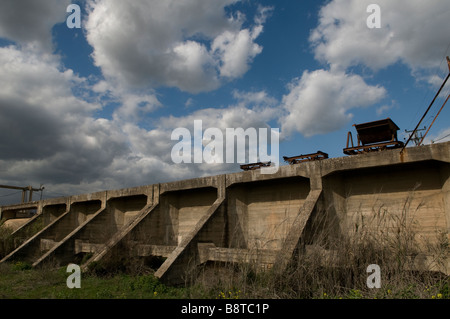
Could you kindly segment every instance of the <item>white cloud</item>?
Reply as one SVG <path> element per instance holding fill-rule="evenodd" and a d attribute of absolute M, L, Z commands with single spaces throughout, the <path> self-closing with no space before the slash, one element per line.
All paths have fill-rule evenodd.
<path fill-rule="evenodd" d="M 160 105 L 153 95 L 120 94 L 121 105 L 115 112 L 112 120 L 93 117 L 94 112 L 99 110 L 100 104 L 85 100 L 72 94 L 80 88 L 84 90 L 86 79 L 78 77 L 70 70 L 66 70 L 61 67 L 58 57 L 32 51 L 20 50 L 14 46 L 0 48 L 0 106 L 0 158 L 1 182 L 5 184 L 45 184 L 48 195 L 65 193 L 65 195 L 138 185 L 144 182 L 149 185 L 159 179 L 182 177 L 177 175 L 185 172 L 171 166 L 164 155 L 167 151 L 169 139 L 163 131 L 148 131 L 141 129 L 135 124 L 142 113 L 150 111 Z M 100 82 L 90 94 L 107 94 L 111 88 L 104 82 Z M 91 97 L 87 100 L 97 100 Z"/>
<path fill-rule="evenodd" d="M 349 111 L 354 108 L 369 106 L 377 102 L 386 95 L 386 90 L 381 87 L 368 85 L 359 75 L 349 75 L 342 72 L 334 72 L 323 70 L 318 70 L 313 72 L 305 71 L 300 79 L 293 81 L 290 86 L 290 92 L 284 96 L 282 103 L 287 115 L 281 118 L 282 133 L 288 135 L 295 131 L 299 132 L 306 136 L 329 133 L 340 128 L 348 122 L 353 116 Z"/>
<path fill-rule="evenodd" d="M 0 36 L 19 43 L 21 45 L 37 47 L 48 52 L 52 52 L 52 42 L 51 29 L 57 23 L 64 22 L 66 18 L 66 8 L 72 2 L 68 0 L 2 0 L 0 3 Z"/>
<path fill-rule="evenodd" d="M 180 117 L 169 116 L 158 118 L 153 128 L 144 128 L 138 124 L 142 114 L 150 112 L 161 105 L 154 95 L 133 94 L 127 91 L 120 92 L 115 96 L 114 87 L 107 82 L 99 82 L 90 93 L 87 100 L 72 93 L 79 88 L 83 90 L 87 80 L 77 76 L 70 70 L 62 69 L 57 56 L 21 50 L 13 46 L 0 48 L 0 125 L 0 160 L 1 182 L 5 184 L 45 184 L 47 197 L 64 193 L 65 195 L 134 186 L 228 172 L 237 170 L 236 164 L 207 164 L 175 165 L 171 159 L 171 150 L 176 142 L 170 139 L 172 130 L 178 127 L 186 127 L 192 131 L 194 120 L 203 120 L 203 130 L 214 126 L 220 129 L 243 127 L 266 128 L 268 121 L 277 116 L 273 106 L 276 101 L 264 92 L 235 92 L 236 104 L 225 108 L 199 110 Z M 94 114 L 102 105 L 96 102 L 96 93 L 101 97 L 111 95 L 120 105 L 113 113 L 112 119 L 95 118 Z"/>
<path fill-rule="evenodd" d="M 244 29 L 237 33 L 227 31 L 215 38 L 212 47 L 213 52 L 220 57 L 221 64 L 220 69 L 220 75 L 224 77 L 233 78 L 237 78 L 246 73 L 249 67 L 248 62 L 257 55 L 262 52 L 262 47 L 253 42 L 259 33 L 254 34 L 247 29 Z"/>
<path fill-rule="evenodd" d="M 439 133 L 434 134 L 430 134 L 425 137 L 423 144 L 437 143 L 448 142 L 450 141 L 450 126 L 449 128 L 443 129 L 438 132 Z"/>
<path fill-rule="evenodd" d="M 97 100 L 107 108 L 110 102 L 118 105 L 112 113 L 112 116 L 115 121 L 122 123 L 126 123 L 131 122 L 138 123 L 145 119 L 149 114 L 162 106 L 157 97 L 156 93 L 152 90 L 143 90 L 126 88 L 116 81 L 112 81 L 100 80 L 90 88 L 91 92 L 97 95 Z"/>
<path fill-rule="evenodd" d="M 238 101 L 238 104 L 243 105 L 250 105 L 259 106 L 263 107 L 265 111 L 275 112 L 275 110 L 269 107 L 274 107 L 279 103 L 276 99 L 268 95 L 267 92 L 263 91 L 246 92 L 235 90 L 232 93 L 234 98 Z"/>
<path fill-rule="evenodd" d="M 319 25 L 312 31 L 310 39 L 314 49 L 316 58 L 330 64 L 331 68 L 345 69 L 351 66 L 362 64 L 374 70 L 386 67 L 400 61 L 404 63 L 414 71 L 437 67 L 441 61 L 448 43 L 450 28 L 448 21 L 450 14 L 450 2 L 439 0 L 424 1 L 420 0 L 382 0 L 376 1 L 381 10 L 381 29 L 371 29 L 366 26 L 366 19 L 371 14 L 366 12 L 366 7 L 374 1 L 368 0 L 333 0 L 321 8 L 319 16 Z"/>
<path fill-rule="evenodd" d="M 252 103 L 247 104 L 241 100 L 235 105 L 231 105 L 226 108 L 215 109 L 213 108 L 202 109 L 183 116 L 178 117 L 170 116 L 159 118 L 157 126 L 150 130 L 139 127 L 133 123 L 129 123 L 122 128 L 129 138 L 131 148 L 133 152 L 137 157 L 138 161 L 145 158 L 157 158 L 162 162 L 163 166 L 167 166 L 172 167 L 165 178 L 185 178 L 229 172 L 238 169 L 236 164 L 209 164 L 205 163 L 199 164 L 176 164 L 175 167 L 171 157 L 172 148 L 179 142 L 171 140 L 172 131 L 178 128 L 185 128 L 190 132 L 192 139 L 194 136 L 194 121 L 198 120 L 202 120 L 202 133 L 209 128 L 216 128 L 220 130 L 224 138 L 224 148 L 226 144 L 225 132 L 227 128 L 254 128 L 258 131 L 259 128 L 269 128 L 267 122 L 276 117 L 276 110 L 268 106 L 256 105 Z M 223 149 L 224 154 L 232 149 Z M 202 143 L 206 147 L 207 142 Z M 191 155 L 193 155 L 193 143 Z M 231 146 L 231 142 L 227 145 Z M 266 96 L 266 99 L 271 99 Z"/>
<path fill-rule="evenodd" d="M 96 65 L 100 67 L 108 80 L 115 79 L 122 85 L 133 87 L 150 87 L 165 86 L 176 87 L 184 91 L 194 93 L 208 91 L 218 88 L 224 78 L 236 78 L 241 76 L 247 71 L 252 60 L 263 49 L 254 42 L 262 31 L 262 25 L 267 14 L 267 8 L 260 8 L 253 26 L 248 29 L 242 27 L 244 18 L 240 12 L 234 12 L 234 15 L 226 16 L 225 7 L 240 1 L 233 0 L 148 1 L 138 0 L 131 2 L 116 0 L 90 0 L 89 5 L 89 15 L 85 24 L 87 39 L 94 49 L 93 56 Z"/>
<path fill-rule="evenodd" d="M 145 116 L 161 106 L 161 104 L 158 100 L 155 95 L 149 94 L 144 94 L 122 93 L 119 98 L 121 105 L 115 110 L 113 114 L 113 118 L 117 121 L 139 123 Z"/>
<path fill-rule="evenodd" d="M 99 107 L 98 105 L 86 103 L 85 101 L 77 99 L 72 95 L 71 88 L 72 85 L 82 85 L 84 80 L 76 76 L 71 69 L 64 70 L 60 64 L 58 57 L 49 54 L 39 53 L 33 50 L 22 49 L 20 50 L 14 46 L 0 48 L 0 66 L 2 75 L 0 78 L 0 94 L 5 100 L 6 98 L 13 99 L 18 98 L 29 105 L 42 108 L 45 111 L 53 113 L 55 117 L 59 116 L 64 117 L 67 113 L 74 112 L 80 113 L 93 111 Z"/>
<path fill-rule="evenodd" d="M 2 174 L 2 179 L 21 180 L 41 180 L 57 181 L 70 180 L 73 184 L 85 180 L 95 180 L 114 157 L 125 153 L 127 149 L 126 141 L 121 134 L 117 132 L 111 122 L 103 119 L 94 119 L 90 114 L 99 108 L 98 104 L 87 102 L 73 95 L 71 89 L 83 83 L 83 79 L 79 78 L 70 70 L 61 70 L 56 58 L 52 56 L 40 55 L 30 52 L 20 51 L 15 47 L 0 48 L 0 105 L 0 150 L 2 166 L 8 168 L 8 174 Z"/>
<path fill-rule="evenodd" d="M 382 105 L 383 106 L 378 107 L 376 111 L 377 115 L 381 116 L 382 115 L 386 112 L 393 108 L 395 104 L 395 103 L 390 105 L 386 104 Z"/>
<path fill-rule="evenodd" d="M 159 119 L 159 127 L 171 129 L 178 127 L 185 127 L 192 131 L 194 120 L 203 120 L 203 128 L 214 127 L 224 130 L 227 128 L 244 128 L 253 127 L 257 128 L 268 127 L 267 121 L 276 118 L 276 109 L 265 106 L 259 105 L 250 106 L 244 102 L 240 102 L 235 105 L 231 105 L 224 108 L 208 108 L 195 111 L 182 117 L 176 117 L 172 116 L 164 117 Z"/>

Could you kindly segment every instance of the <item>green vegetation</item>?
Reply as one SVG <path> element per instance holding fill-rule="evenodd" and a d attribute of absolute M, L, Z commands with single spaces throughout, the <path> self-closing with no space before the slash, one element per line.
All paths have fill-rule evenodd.
<path fill-rule="evenodd" d="M 450 299 L 449 284 L 449 276 L 433 274 L 418 276 L 412 273 L 404 276 L 404 281 L 400 282 L 393 279 L 383 280 L 381 288 L 368 289 L 365 285 L 357 288 L 331 287 L 327 290 L 317 282 L 302 290 L 296 289 L 291 278 L 277 276 L 270 271 L 258 273 L 242 269 L 227 269 L 233 272 L 233 276 L 223 277 L 212 277 L 216 275 L 224 275 L 224 269 L 213 267 L 204 272 L 202 277 L 193 285 L 181 287 L 172 287 L 164 285 L 152 273 L 142 274 L 136 274 L 116 273 L 112 275 L 100 276 L 91 272 L 82 274 L 81 281 L 81 288 L 69 289 L 66 284 L 67 277 L 71 274 L 66 272 L 66 268 L 52 268 L 32 269 L 27 263 L 19 262 L 14 264 L 0 264 L 0 298 L 15 299 L 115 299 L 223 299 L 270 298 L 354 299 Z M 325 280 L 333 280 L 335 274 L 323 272 Z M 304 291 L 309 291 L 307 296 Z"/>
<path fill-rule="evenodd" d="M 150 274 L 133 275 L 123 274 L 102 277 L 92 274 L 82 274 L 81 281 L 81 288 L 69 289 L 66 284 L 67 277 L 71 274 L 66 272 L 66 268 L 50 269 L 31 269 L 25 266 L 25 263 L 18 263 L 14 264 L 0 264 L 0 298 L 4 298 L 13 299 L 17 298 L 24 299 L 39 299 L 43 298 L 64 299 L 129 299 L 152 298 L 184 298 L 188 297 L 186 289 L 168 287 L 160 283 L 157 278 Z"/>

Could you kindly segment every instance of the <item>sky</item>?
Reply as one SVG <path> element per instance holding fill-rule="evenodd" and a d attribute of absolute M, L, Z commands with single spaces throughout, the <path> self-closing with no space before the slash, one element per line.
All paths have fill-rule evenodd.
<path fill-rule="evenodd" d="M 357 136 L 352 125 L 390 117 L 400 128 L 399 139 L 404 141 L 418 123 L 449 71 L 445 58 L 450 52 L 450 1 L 442 0 L 271 0 L 79 0 L 1 0 L 0 5 L 0 185 L 45 187 L 43 194 L 34 194 L 34 199 L 65 196 L 138 186 L 241 171 L 238 163 L 174 163 L 172 150 L 183 138 L 171 139 L 175 129 L 184 128 L 193 134 L 195 121 L 202 120 L 202 133 L 208 128 L 217 128 L 225 134 L 226 128 L 278 129 L 279 165 L 287 165 L 282 158 L 321 151 L 332 157 L 343 156 L 348 130 Z M 425 144 L 450 141 L 450 105 L 438 115 L 425 140 Z M 429 126 L 450 91 L 448 83 L 419 127 Z M 20 191 L 5 189 L 0 191 L 0 205 L 21 202 Z M 71 3 L 80 6 L 81 28 L 69 28 L 76 11 L 66 10 Z M 376 12 L 366 10 L 370 4 L 378 5 L 380 27 L 369 27 L 368 21 L 374 21 Z"/>

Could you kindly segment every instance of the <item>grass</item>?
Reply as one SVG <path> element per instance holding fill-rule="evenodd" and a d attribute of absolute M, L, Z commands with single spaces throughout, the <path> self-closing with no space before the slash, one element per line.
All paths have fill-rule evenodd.
<path fill-rule="evenodd" d="M 160 283 L 157 278 L 150 274 L 133 275 L 125 274 L 118 274 L 103 277 L 92 274 L 81 274 L 81 288 L 77 288 L 69 289 L 66 284 L 66 280 L 70 273 L 67 273 L 65 268 L 51 269 L 31 269 L 18 262 L 17 264 L 0 264 L 0 298 L 16 299 L 121 299 L 186 298 L 186 290 L 182 288 L 178 288 L 168 287 Z"/>
<path fill-rule="evenodd" d="M 71 274 L 64 268 L 52 269 L 32 269 L 24 263 L 9 264 L 0 264 L 0 299 L 170 299 L 266 299 L 281 298 L 285 299 L 298 298 L 321 299 L 450 299 L 448 276 L 443 275 L 431 277 L 418 277 L 411 274 L 400 281 L 391 279 L 384 282 L 381 287 L 371 289 L 365 286 L 349 288 L 341 287 L 331 287 L 327 289 L 318 282 L 308 288 L 308 297 L 302 289 L 296 291 L 295 285 L 287 286 L 293 282 L 293 277 L 283 280 L 269 272 L 255 274 L 250 273 L 244 274 L 235 269 L 234 273 L 237 278 L 232 282 L 223 278 L 209 284 L 199 282 L 191 286 L 179 287 L 166 286 L 151 274 L 134 274 L 118 273 L 106 276 L 99 276 L 92 273 L 81 274 L 81 288 L 69 289 L 66 284 L 67 277 Z M 326 281 L 332 278 L 333 274 L 322 273 Z"/>

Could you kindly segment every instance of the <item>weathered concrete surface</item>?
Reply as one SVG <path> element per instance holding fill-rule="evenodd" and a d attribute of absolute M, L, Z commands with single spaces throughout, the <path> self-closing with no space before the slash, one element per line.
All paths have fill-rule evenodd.
<path fill-rule="evenodd" d="M 37 266 L 49 259 L 62 265 L 72 262 L 87 266 L 113 254 L 121 254 L 128 258 L 158 256 L 166 259 L 154 274 L 172 283 L 184 281 L 197 266 L 209 261 L 233 263 L 240 262 L 258 263 L 263 267 L 276 267 L 282 271 L 292 258 L 300 241 L 308 237 L 309 247 L 314 247 L 314 236 L 321 231 L 312 228 L 312 220 L 325 216 L 336 221 L 328 235 L 330 240 L 363 228 L 371 232 L 381 232 L 387 236 L 395 234 L 399 226 L 407 226 L 414 231 L 421 246 L 437 245 L 450 238 L 450 142 L 407 148 L 402 155 L 398 149 L 282 166 L 276 174 L 265 175 L 256 170 L 90 194 L 40 201 L 19 205 L 0 207 L 0 218 L 11 223 L 27 211 L 33 210 L 37 213 L 12 234 L 18 247 L 2 260 L 26 260 Z M 450 273 L 450 267 L 447 248 L 443 264 L 428 263 L 430 269 Z M 421 256 L 432 260 L 434 256 Z"/>

